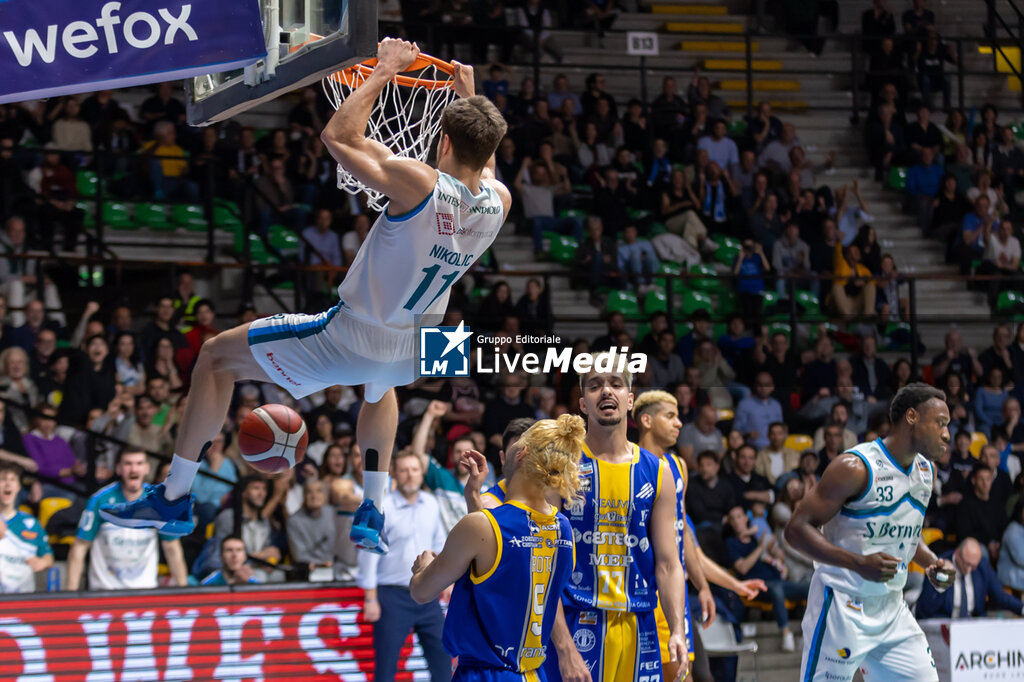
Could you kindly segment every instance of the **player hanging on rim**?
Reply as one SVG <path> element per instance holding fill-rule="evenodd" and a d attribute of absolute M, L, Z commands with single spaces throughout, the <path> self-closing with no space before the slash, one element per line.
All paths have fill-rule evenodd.
<path fill-rule="evenodd" d="M 201 453 L 223 426 L 236 380 L 273 381 L 299 399 L 333 384 L 366 386 L 355 434 L 364 454 L 364 500 L 353 517 L 352 540 L 364 549 L 386 553 L 381 505 L 399 416 L 393 389 L 416 379 L 416 326 L 438 323 L 446 310 L 451 287 L 494 241 L 512 202 L 508 189 L 494 178 L 494 152 L 508 128 L 500 113 L 486 98 L 475 96 L 473 68 L 454 63 L 454 90 L 460 98 L 442 112 L 436 170 L 417 160 L 396 155 L 384 145 L 365 136 L 369 116 L 385 85 L 416 62 L 420 50 L 412 43 L 386 37 L 379 46 L 376 68 L 363 84 L 345 99 L 321 135 L 332 156 L 365 186 L 386 194 L 390 203 L 374 225 L 339 287 L 340 303 L 319 315 L 281 314 L 237 327 L 205 342 L 198 360 L 168 479 L 162 485 L 150 486 L 137 502 L 101 509 L 104 518 L 119 525 L 157 528 L 167 535 L 186 535 L 193 529 L 189 490 L 198 469 Z"/>
<path fill-rule="evenodd" d="M 670 660 L 679 664 L 676 680 L 685 678 L 689 665 L 683 621 L 684 575 L 677 546 L 675 481 L 664 462 L 626 439 L 627 418 L 633 402 L 631 373 L 593 370 L 580 375 L 580 409 L 587 417 L 587 432 L 579 470 L 583 497 L 563 506 L 575 535 L 578 564 L 563 595 L 563 611 L 557 615 L 551 637 L 555 648 L 543 666 L 548 682 L 631 682 L 640 678 L 662 679 L 661 654 L 654 610 L 660 601 L 669 629 L 667 649 Z M 595 366 L 602 366 L 607 353 L 594 354 Z"/>
<path fill-rule="evenodd" d="M 941 591 L 949 587 L 956 568 L 947 560 L 937 558 L 920 537 L 935 474 L 933 463 L 949 445 L 949 412 L 942 391 L 922 383 L 911 383 L 899 390 L 890 405 L 892 428 L 887 438 L 861 444 L 832 460 L 819 482 L 799 503 L 784 533 L 791 546 L 816 561 L 801 631 L 804 637 L 801 682 L 852 680 L 859 667 L 867 679 L 900 682 L 938 682 L 937 671 L 924 634 L 902 597 L 910 560 L 925 568 L 926 577 Z"/>
<path fill-rule="evenodd" d="M 416 559 L 409 591 L 418 603 L 433 601 L 448 586 L 455 583 L 442 637 L 446 651 L 459 661 L 452 680 L 488 682 L 539 681 L 537 671 L 545 657 L 555 616 L 561 609 L 561 596 L 575 564 L 573 532 L 566 517 L 548 501 L 553 496 L 570 502 L 579 495 L 578 465 L 585 431 L 582 418 L 564 414 L 556 420 L 541 420 L 529 428 L 506 453 L 507 492 L 504 505 L 470 513 L 453 528 L 441 553 L 425 552 Z"/>

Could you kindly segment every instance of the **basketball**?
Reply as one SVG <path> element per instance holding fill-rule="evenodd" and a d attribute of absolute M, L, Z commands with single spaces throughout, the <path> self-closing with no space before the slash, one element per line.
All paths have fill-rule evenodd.
<path fill-rule="evenodd" d="M 286 406 L 278 404 L 270 404 L 256 408 L 243 421 L 239 429 L 238 445 L 243 457 L 252 466 L 265 474 L 276 474 L 291 468 L 304 457 L 308 442 L 308 435 L 305 423 L 298 413 Z"/>

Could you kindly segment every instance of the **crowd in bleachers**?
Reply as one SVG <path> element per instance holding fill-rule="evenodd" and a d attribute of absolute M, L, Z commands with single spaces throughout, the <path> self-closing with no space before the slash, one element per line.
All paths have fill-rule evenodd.
<path fill-rule="evenodd" d="M 560 73 L 550 83 L 510 82 L 504 66 L 480 75 L 481 87 L 510 121 L 495 164 L 516 198 L 511 222 L 532 239 L 536 256 L 567 262 L 577 283 L 608 309 L 607 330 L 596 339 L 569 339 L 575 353 L 619 347 L 648 353 L 648 371 L 636 379 L 635 391 L 666 387 L 678 400 L 682 430 L 676 446 L 693 473 L 687 504 L 705 552 L 740 575 L 773 576 L 780 588 L 764 598 L 785 627 L 785 603 L 805 591 L 812 566 L 778 532 L 829 462 L 854 443 L 888 433 L 887 399 L 917 378 L 906 358 L 890 363 L 879 355 L 907 310 L 896 261 L 882 249 L 858 183 L 843 188 L 828 181 L 836 158 L 808 159 L 795 120 L 782 121 L 765 101 L 748 121 L 730 110 L 698 70 L 684 86 L 667 76 L 652 102 L 615 102 L 599 72 L 576 84 Z M 124 543 L 96 542 L 114 529 L 99 523 L 94 511 L 117 494 L 135 494 L 144 480 L 161 481 L 188 393 L 191 370 L 202 342 L 230 325 L 231 314 L 199 295 L 190 274 L 182 273 L 173 292 L 157 292 L 143 308 L 116 301 L 88 305 L 77 319 L 66 318 L 58 289 L 17 255 L 29 248 L 51 249 L 58 234 L 71 249 L 87 234 L 78 173 L 107 158 L 114 197 L 195 202 L 209 189 L 204 163 L 219 158 L 212 191 L 243 208 L 243 219 L 261 230 L 284 220 L 333 264 L 350 263 L 375 217 L 334 187 L 334 166 L 317 138 L 328 112 L 313 90 L 304 91 L 284 125 L 257 140 L 256 131 L 228 124 L 194 132 L 183 126 L 181 102 L 163 85 L 136 110 L 119 104 L 111 92 L 28 105 L 0 105 L 0 214 L 5 219 L 0 262 L 0 461 L 0 511 L 8 525 L 22 506 L 42 522 L 69 569 L 66 587 L 82 587 L 87 562 L 90 589 L 156 586 L 161 563 L 175 584 L 359 578 L 362 569 L 347 531 L 361 498 L 362 456 L 353 434 L 362 393 L 337 386 L 297 403 L 273 384 L 239 383 L 221 436 L 214 440 L 197 479 L 196 533 L 179 541 L 127 530 Z M 1024 591 L 1024 423 L 1024 327 L 996 326 L 989 349 L 967 349 L 955 329 L 923 374 L 948 395 L 956 447 L 941 461 L 927 522 L 948 540 L 976 537 L 1005 586 Z M 973 119 L 954 109 L 943 128 L 930 123 L 927 105 L 905 124 L 909 82 L 871 82 L 879 101 L 866 129 L 881 178 L 907 162 L 907 202 L 928 234 L 976 249 L 977 271 L 1018 270 L 1021 250 L 1008 219 L 1024 158 L 990 106 Z M 468 473 L 454 464 L 466 448 L 485 453 L 496 476 L 504 429 L 517 418 L 544 418 L 578 410 L 579 383 L 572 373 L 547 376 L 480 375 L 473 379 L 421 380 L 399 391 L 402 415 L 397 446 L 404 484 L 432 491 L 445 530 L 465 514 Z M 468 319 L 473 330 L 508 335 L 550 333 L 555 322 L 548 292 L 533 278 L 517 300 L 498 273 L 499 251 L 478 279 L 486 290 L 454 289 L 449 317 Z M 288 403 L 303 413 L 311 437 L 305 460 L 281 477 L 268 479 L 247 466 L 238 451 L 238 424 L 262 403 Z M 792 292 L 776 274 L 791 277 L 812 311 L 831 310 L 835 319 L 867 321 L 859 327 L 811 326 L 809 335 L 774 324 L 767 304 Z M 743 275 L 733 286 L 718 279 L 677 292 L 692 303 L 681 326 L 645 303 L 665 292 L 662 277 L 683 267 L 713 275 Z M 872 61 L 925 59 L 935 50 L 932 31 L 895 58 L 883 11 L 874 10 L 881 27 Z M 617 290 L 644 295 L 646 314 L 635 335 L 629 332 L 640 310 L 614 310 Z M 44 148 L 40 157 L 9 152 L 28 143 Z M 920 94 L 944 88 L 926 71 Z M 249 303 L 236 312 L 241 322 L 260 315 Z M 49 568 L 42 545 L 31 570 Z M 557 58 L 559 45 L 548 34 L 544 48 Z M 98 157 L 96 150 L 128 152 L 130 157 Z M 526 351 L 531 345 L 512 342 L 502 351 Z"/>

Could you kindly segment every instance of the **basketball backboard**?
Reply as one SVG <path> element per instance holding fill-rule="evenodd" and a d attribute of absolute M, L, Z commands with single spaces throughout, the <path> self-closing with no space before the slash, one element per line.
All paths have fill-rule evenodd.
<path fill-rule="evenodd" d="M 211 74 L 186 80 L 188 123 L 194 126 L 208 125 L 228 118 L 289 91 L 315 83 L 334 71 L 375 56 L 378 41 L 377 28 L 377 0 L 252 0 L 259 3 L 267 47 L 267 57 L 244 69 Z"/>

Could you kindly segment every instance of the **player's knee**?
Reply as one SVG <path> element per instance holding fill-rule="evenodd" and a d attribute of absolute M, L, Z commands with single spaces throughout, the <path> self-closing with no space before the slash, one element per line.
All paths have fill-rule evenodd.
<path fill-rule="evenodd" d="M 227 351 L 229 344 L 225 343 L 223 338 L 217 336 L 208 339 L 202 343 L 199 355 L 197 361 L 197 370 L 200 366 L 207 371 L 221 372 L 229 368 L 229 355 Z"/>

